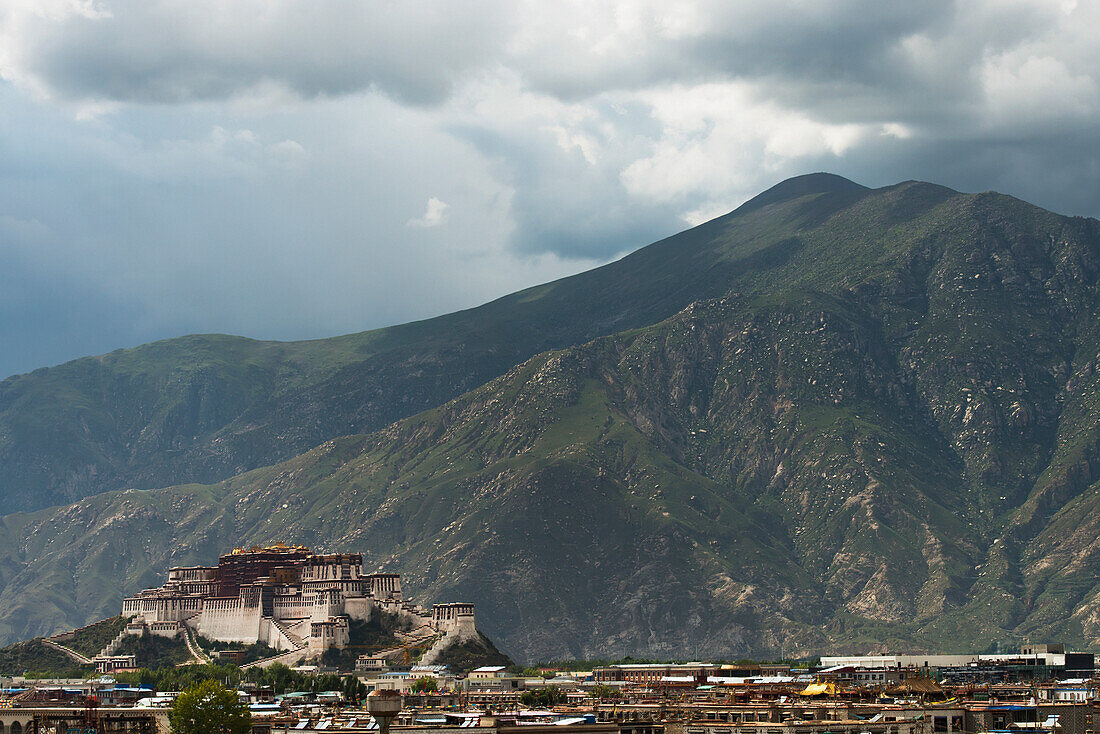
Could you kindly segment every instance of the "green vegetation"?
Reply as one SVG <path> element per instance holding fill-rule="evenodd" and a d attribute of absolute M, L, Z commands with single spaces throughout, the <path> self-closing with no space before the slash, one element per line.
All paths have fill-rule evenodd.
<path fill-rule="evenodd" d="M 119 644 L 116 654 L 121 655 L 133 654 L 136 658 L 137 666 L 141 668 L 156 668 L 172 666 L 191 661 L 192 657 L 182 637 L 168 638 L 152 635 L 128 636 Z"/>
<path fill-rule="evenodd" d="M 260 642 L 249 644 L 226 642 L 211 640 L 201 636 L 196 636 L 197 643 L 202 650 L 213 657 L 213 653 L 224 651 L 232 651 L 243 652 L 243 656 L 233 664 L 242 665 L 277 655 L 279 651 L 264 643 Z"/>
<path fill-rule="evenodd" d="M 251 716 L 247 706 L 240 701 L 235 690 L 229 690 L 217 681 L 207 680 L 181 693 L 174 703 L 169 714 L 169 720 L 173 734 L 248 734 L 252 727 Z"/>
<path fill-rule="evenodd" d="M 623 694 L 620 689 L 610 686 L 598 684 L 592 688 L 592 696 L 597 699 L 602 701 L 613 700 L 617 700 L 623 698 Z"/>
<path fill-rule="evenodd" d="M 78 666 L 74 660 L 59 650 L 49 647 L 42 643 L 42 637 L 16 643 L 0 649 L 0 676 L 24 675 L 31 677 L 52 677 L 64 673 L 66 677 L 84 677 L 92 668 Z"/>
<path fill-rule="evenodd" d="M 417 693 L 432 693 L 438 691 L 438 683 L 436 679 L 431 677 L 420 677 L 415 680 L 411 687 L 412 692 Z"/>
<path fill-rule="evenodd" d="M 914 181 L 873 191 L 827 176 L 790 181 L 729 215 L 636 252 L 617 263 L 450 316 L 363 335 L 288 346 L 206 336 L 175 340 L 19 377 L 0 386 L 0 474 L 16 508 L 122 486 L 150 487 L 175 476 L 204 481 L 313 449 L 217 483 L 99 494 L 72 505 L 0 517 L 0 634 L 12 640 L 114 613 L 123 594 L 154 582 L 169 564 L 211 562 L 225 547 L 278 540 L 362 551 L 368 567 L 399 569 L 413 598 L 475 600 L 482 627 L 506 650 L 527 659 L 615 657 L 807 657 L 827 649 L 905 648 L 959 651 L 1044 637 L 1083 647 L 1100 638 L 1100 585 L 1092 571 L 1100 550 L 1100 406 L 1100 222 L 1058 216 L 996 194 L 966 195 Z"/>
<path fill-rule="evenodd" d="M 565 693 L 555 686 L 546 686 L 548 687 L 525 691 L 521 694 L 520 701 L 524 706 L 533 707 L 549 707 L 565 703 L 567 698 Z"/>
<path fill-rule="evenodd" d="M 72 639 L 63 641 L 64 645 L 90 658 L 99 654 L 126 626 L 129 620 L 120 616 L 115 616 L 82 628 L 75 633 Z"/>
<path fill-rule="evenodd" d="M 352 676 L 341 677 L 333 674 L 311 675 L 301 674 L 282 664 L 277 663 L 265 669 L 252 668 L 244 672 L 244 679 L 263 687 L 270 687 L 277 694 L 296 691 L 308 691 L 314 693 L 329 691 L 353 691 L 358 695 L 362 695 L 362 689 L 353 683 L 356 679 Z"/>
<path fill-rule="evenodd" d="M 154 669 L 144 668 L 135 672 L 121 672 L 114 674 L 119 683 L 131 685 L 153 685 L 157 690 L 170 691 L 180 691 L 188 689 L 207 681 L 217 681 L 230 686 L 237 686 L 243 681 L 270 688 L 277 694 L 298 691 L 320 692 L 334 690 L 342 691 L 354 698 L 362 695 L 364 691 L 353 676 L 340 676 L 327 674 L 318 676 L 299 673 L 279 662 L 265 668 L 251 668 L 244 670 L 232 665 L 209 664 L 161 667 Z"/>
<path fill-rule="evenodd" d="M 242 680 L 250 679 L 247 674 L 253 673 L 251 668 L 244 676 L 238 667 L 229 665 L 208 664 L 202 665 L 191 665 L 162 667 L 154 669 L 144 668 L 134 672 L 118 672 L 113 674 L 119 683 L 129 685 L 150 685 L 161 691 L 183 691 L 196 686 L 206 681 L 220 681 L 229 686 L 235 686 Z"/>
<path fill-rule="evenodd" d="M 369 620 L 351 620 L 349 624 L 349 645 L 343 649 L 331 648 L 323 653 L 320 661 L 323 665 L 336 668 L 343 672 L 353 672 L 357 658 L 361 655 L 374 653 L 384 649 L 396 647 L 401 644 L 394 632 L 407 630 L 407 625 L 402 624 L 395 614 L 378 613 Z M 417 655 L 424 650 L 422 645 L 420 648 L 410 647 L 410 655 Z"/>

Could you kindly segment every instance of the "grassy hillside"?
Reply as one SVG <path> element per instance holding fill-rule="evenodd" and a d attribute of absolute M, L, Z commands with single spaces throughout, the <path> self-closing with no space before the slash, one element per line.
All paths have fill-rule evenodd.
<path fill-rule="evenodd" d="M 81 667 L 62 651 L 43 645 L 41 637 L 16 643 L 0 649 L 0 676 L 26 675 L 32 677 L 48 674 L 52 675 L 69 674 Z M 81 670 L 81 675 L 91 671 L 91 667 Z"/>
<path fill-rule="evenodd" d="M 58 641 L 66 646 L 90 658 L 94 658 L 125 628 L 129 620 L 121 616 L 114 616 L 86 626 L 74 632 L 72 636 Z"/>
<path fill-rule="evenodd" d="M 803 181 L 698 230 L 675 246 L 647 248 L 632 263 L 649 262 L 624 289 L 646 279 L 701 294 L 671 317 L 534 357 L 456 399 L 368 434 L 332 439 L 290 460 L 212 484 L 102 494 L 65 507 L 4 517 L 0 529 L 3 634 L 27 637 L 118 606 L 123 594 L 155 582 L 168 565 L 212 562 L 224 547 L 277 540 L 364 552 L 367 565 L 402 571 L 410 594 L 425 600 L 476 600 L 480 627 L 519 660 L 607 657 L 780 657 L 832 650 L 965 649 L 1044 635 L 1082 646 L 1100 645 L 1100 588 L 1091 569 L 1098 551 L 1092 511 L 1100 500 L 1100 405 L 1097 277 L 1100 272 L 1100 223 L 1058 216 L 998 194 L 966 195 L 911 182 L 871 192 L 850 186 L 822 192 Z"/>

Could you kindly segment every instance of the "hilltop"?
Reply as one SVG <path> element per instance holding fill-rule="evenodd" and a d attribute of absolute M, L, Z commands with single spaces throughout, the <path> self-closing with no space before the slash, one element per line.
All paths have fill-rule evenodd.
<path fill-rule="evenodd" d="M 170 566 L 210 561 L 223 546 L 279 540 L 362 551 L 370 565 L 406 569 L 407 586 L 432 596 L 477 599 L 482 628 L 509 655 L 520 660 L 606 656 L 731 657 L 904 647 L 950 649 L 1044 636 L 1088 646 L 1100 644 L 1095 506 L 1100 500 L 1100 406 L 1097 278 L 1100 271 L 1100 222 L 1059 216 L 1001 194 L 965 194 L 914 181 L 872 191 L 835 177 L 817 176 L 784 183 L 730 214 L 644 249 L 610 266 L 489 304 L 473 345 L 432 363 L 438 371 L 400 373 L 453 398 L 373 431 L 324 440 L 298 456 L 215 483 L 99 494 L 71 505 L 4 517 L 0 526 L 0 608 L 9 640 L 117 613 L 118 600 Z M 556 339 L 575 342 L 518 359 L 487 381 L 464 360 L 492 352 L 495 337 L 537 348 Z M 357 412 L 362 394 L 385 395 L 351 381 L 340 396 L 345 414 Z M 404 328 L 426 332 L 479 319 L 466 312 Z"/>

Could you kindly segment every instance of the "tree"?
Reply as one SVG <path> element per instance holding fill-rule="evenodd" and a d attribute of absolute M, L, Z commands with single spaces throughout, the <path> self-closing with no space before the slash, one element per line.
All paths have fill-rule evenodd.
<path fill-rule="evenodd" d="M 525 691 L 520 697 L 521 703 L 527 706 L 535 706 L 548 707 L 563 703 L 567 700 L 566 694 L 560 690 L 557 686 L 549 686 L 541 689 Z"/>
<path fill-rule="evenodd" d="M 287 666 L 281 663 L 274 663 L 265 670 L 261 680 L 263 684 L 270 685 L 276 694 L 284 694 L 288 689 L 297 685 L 300 676 Z"/>
<path fill-rule="evenodd" d="M 322 674 L 314 677 L 311 683 L 311 690 L 315 693 L 343 690 L 344 681 L 337 675 L 333 674 Z"/>
<path fill-rule="evenodd" d="M 188 689 L 177 698 L 169 713 L 169 720 L 173 734 L 248 734 L 251 730 L 251 716 L 247 707 L 241 703 L 236 692 L 227 689 L 215 680 L 206 680 Z"/>
<path fill-rule="evenodd" d="M 412 692 L 417 693 L 430 693 L 438 690 L 438 684 L 436 678 L 425 676 L 416 679 L 411 688 Z"/>
<path fill-rule="evenodd" d="M 610 686 L 599 684 L 593 688 L 592 694 L 596 698 L 602 700 L 616 700 L 623 697 L 622 691 L 617 688 Z"/>
<path fill-rule="evenodd" d="M 355 676 L 346 676 L 344 684 L 345 701 L 358 703 L 366 691 L 365 685 Z"/>

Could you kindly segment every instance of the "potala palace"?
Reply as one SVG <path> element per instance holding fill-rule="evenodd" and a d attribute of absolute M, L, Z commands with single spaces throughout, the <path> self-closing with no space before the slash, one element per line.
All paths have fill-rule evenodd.
<path fill-rule="evenodd" d="M 331 647 L 344 648 L 349 642 L 349 620 L 368 620 L 377 610 L 395 615 L 421 638 L 428 633 L 438 636 L 436 648 L 476 636 L 474 606 L 468 603 L 434 604 L 429 609 L 403 599 L 399 573 L 363 573 L 361 554 L 313 554 L 307 547 L 279 545 L 236 550 L 219 558 L 218 566 L 173 567 L 164 586 L 145 590 L 124 600 L 123 615 L 132 619 L 123 634 L 149 634 L 190 639 L 189 629 L 211 640 L 251 644 L 259 641 L 285 653 L 280 661 L 291 662 L 322 653 Z"/>

